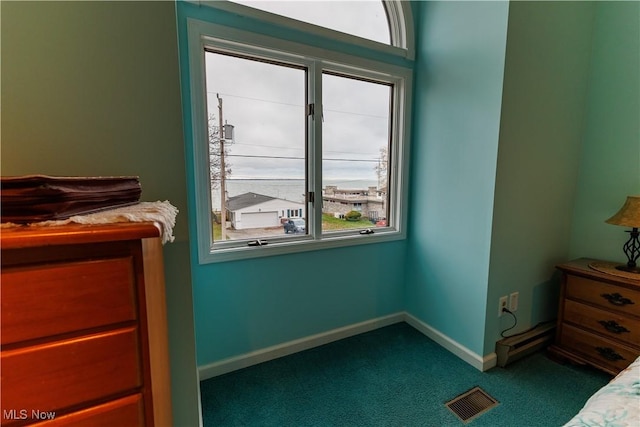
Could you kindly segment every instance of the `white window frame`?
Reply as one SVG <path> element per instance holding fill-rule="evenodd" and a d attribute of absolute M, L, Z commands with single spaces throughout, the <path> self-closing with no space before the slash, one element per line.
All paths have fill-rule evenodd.
<path fill-rule="evenodd" d="M 364 244 L 387 242 L 406 238 L 408 186 L 408 163 L 412 83 L 412 70 L 408 68 L 258 34 L 235 28 L 188 18 L 187 24 L 192 121 L 194 178 L 198 259 L 202 264 Z M 207 108 L 205 80 L 205 47 L 212 47 L 219 51 L 227 49 L 255 56 L 261 52 L 269 58 L 306 66 L 310 74 L 316 74 L 308 80 L 315 83 L 315 87 L 309 87 L 309 97 L 316 105 L 316 118 L 309 118 L 308 165 L 307 190 L 314 193 L 316 202 L 307 204 L 307 235 L 269 238 L 266 246 L 248 246 L 246 241 L 213 242 L 210 181 L 209 177 L 208 152 Z M 391 143 L 389 174 L 389 215 L 387 227 L 377 228 L 373 226 L 374 234 L 360 234 L 360 230 L 347 230 L 322 233 L 322 184 L 321 180 L 322 158 L 321 138 L 322 124 L 320 109 L 317 105 L 322 105 L 321 82 L 323 69 L 392 83 L 395 88 L 393 92 Z"/>
<path fill-rule="evenodd" d="M 411 9 L 410 2 L 397 0 L 381 0 L 388 15 L 391 44 L 389 45 L 372 40 L 341 32 L 313 24 L 286 17 L 229 1 L 213 0 L 185 0 L 192 3 L 206 6 L 244 16 L 259 19 L 264 22 L 270 23 L 296 30 L 300 30 L 328 38 L 336 39 L 408 59 L 413 60 L 415 56 L 413 19 Z"/>

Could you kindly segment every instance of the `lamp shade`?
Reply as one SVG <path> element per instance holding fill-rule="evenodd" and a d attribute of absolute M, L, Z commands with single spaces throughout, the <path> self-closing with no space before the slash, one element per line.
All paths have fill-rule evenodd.
<path fill-rule="evenodd" d="M 640 196 L 628 196 L 625 203 L 619 211 L 605 222 L 609 224 L 632 227 L 640 227 Z"/>

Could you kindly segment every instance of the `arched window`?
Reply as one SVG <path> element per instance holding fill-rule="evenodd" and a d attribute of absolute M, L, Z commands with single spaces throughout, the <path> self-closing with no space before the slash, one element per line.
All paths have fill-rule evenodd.
<path fill-rule="evenodd" d="M 181 43 L 183 87 L 189 88 L 185 104 L 185 123 L 191 124 L 186 142 L 192 151 L 193 166 L 188 171 L 195 193 L 199 254 L 201 263 L 396 240 L 406 238 L 408 151 L 413 69 L 411 23 L 408 2 L 365 2 L 377 15 L 377 31 L 356 34 L 356 26 L 326 29 L 328 13 L 316 14 L 314 23 L 302 22 L 303 15 L 285 16 L 265 11 L 230 2 L 178 2 L 179 34 L 187 40 Z M 334 15 L 351 2 L 324 2 Z M 277 2 L 291 11 L 305 2 Z M 384 39 L 372 40 L 372 34 L 386 33 Z"/>
<path fill-rule="evenodd" d="M 231 1 L 264 11 L 294 19 L 349 34 L 386 44 L 391 44 L 391 34 L 386 10 L 382 1 L 338 1 L 334 2 L 322 1 L 266 1 L 244 0 L 233 0 Z"/>
<path fill-rule="evenodd" d="M 295 21 L 313 24 L 317 28 L 302 27 L 305 32 L 312 32 L 327 37 L 348 40 L 350 35 L 399 49 L 403 51 L 391 50 L 392 53 L 398 54 L 410 59 L 414 59 L 414 34 L 412 13 L 410 2 L 386 0 L 376 1 L 371 0 L 363 1 L 283 1 L 253 0 L 235 0 L 231 1 L 215 1 L 215 7 L 245 16 L 255 17 L 263 21 L 294 28 L 302 28 Z M 334 31 L 338 31 L 344 36 L 336 35 Z M 368 46 L 377 49 L 381 47 Z"/>

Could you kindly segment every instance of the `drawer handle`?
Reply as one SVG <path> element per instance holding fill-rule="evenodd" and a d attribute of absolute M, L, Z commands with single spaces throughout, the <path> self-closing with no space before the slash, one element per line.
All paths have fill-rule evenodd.
<path fill-rule="evenodd" d="M 601 356 L 610 361 L 611 361 L 615 362 L 620 360 L 624 360 L 624 357 L 611 348 L 607 347 L 597 347 L 596 349 Z"/>
<path fill-rule="evenodd" d="M 634 302 L 628 298 L 624 297 L 618 293 L 614 293 L 612 294 L 601 294 L 601 296 L 607 300 L 610 303 L 617 306 L 622 306 L 630 304 L 634 304 Z"/>
<path fill-rule="evenodd" d="M 618 334 L 626 332 L 631 332 L 627 328 L 617 323 L 616 321 L 612 320 L 607 321 L 603 320 L 600 320 L 599 323 L 608 331 L 613 333 Z"/>

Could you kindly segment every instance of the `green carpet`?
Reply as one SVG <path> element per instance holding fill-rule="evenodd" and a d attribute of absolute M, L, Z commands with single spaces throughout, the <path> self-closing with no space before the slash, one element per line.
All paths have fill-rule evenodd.
<path fill-rule="evenodd" d="M 581 408 L 588 397 L 610 380 L 610 376 L 589 368 L 555 363 L 539 352 L 503 368 L 498 367 L 483 373 L 465 363 L 407 324 L 400 323 L 203 381 L 201 387 L 204 426 L 464 426 L 444 404 L 451 399 L 475 386 L 479 386 L 501 403 L 467 424 L 471 426 L 559 426 L 566 422 Z"/>

